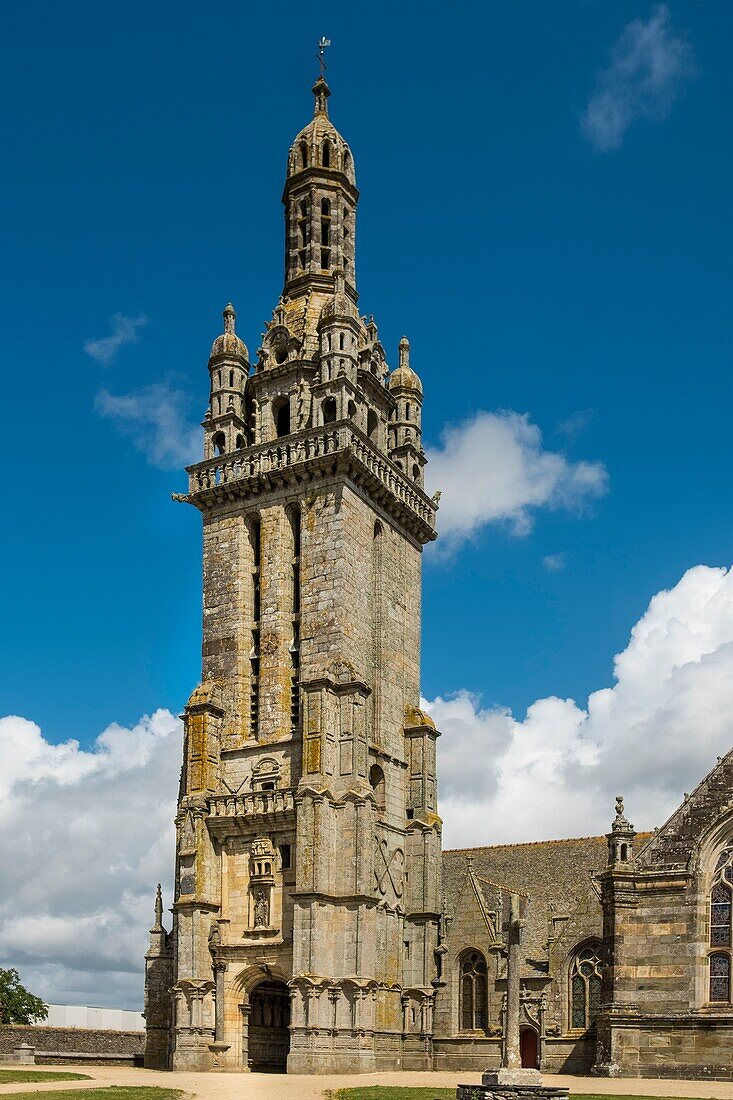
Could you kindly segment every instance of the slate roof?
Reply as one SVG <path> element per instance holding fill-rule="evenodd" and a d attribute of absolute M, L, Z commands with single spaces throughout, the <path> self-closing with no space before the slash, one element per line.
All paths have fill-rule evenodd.
<path fill-rule="evenodd" d="M 517 892 L 529 898 L 524 932 L 525 958 L 542 962 L 548 960 L 548 925 L 551 917 L 571 916 L 581 903 L 586 905 L 594 890 L 592 876 L 605 868 L 607 861 L 607 840 L 603 836 L 443 851 L 443 885 L 446 915 L 450 917 L 466 876 L 470 857 L 472 870 L 479 882 L 489 910 L 497 909 L 498 886 L 504 887 L 506 892 Z"/>

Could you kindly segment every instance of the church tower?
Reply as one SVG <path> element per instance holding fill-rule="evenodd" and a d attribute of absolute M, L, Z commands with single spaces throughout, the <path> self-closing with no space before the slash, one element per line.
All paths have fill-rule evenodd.
<path fill-rule="evenodd" d="M 175 1069 L 285 1069 L 299 1073 L 430 1067 L 441 888 L 440 819 L 437 815 L 434 724 L 418 707 L 422 545 L 435 538 L 435 504 L 424 492 L 420 417 L 424 393 L 403 338 L 397 368 L 390 373 L 374 320 L 359 315 L 355 262 L 356 179 L 352 151 L 328 118 L 329 88 L 321 76 L 314 85 L 315 115 L 291 145 L 285 184 L 285 274 L 283 291 L 253 361 L 237 333 L 235 309 L 229 304 L 209 358 L 210 400 L 204 422 L 204 460 L 188 468 L 189 490 L 182 499 L 199 509 L 203 522 L 203 677 L 186 706 L 183 765 L 177 816 L 176 890 L 173 931 L 166 936 L 157 911 L 149 959 L 149 1064 L 169 1063 Z M 160 995 L 167 980 L 171 1001 Z"/>

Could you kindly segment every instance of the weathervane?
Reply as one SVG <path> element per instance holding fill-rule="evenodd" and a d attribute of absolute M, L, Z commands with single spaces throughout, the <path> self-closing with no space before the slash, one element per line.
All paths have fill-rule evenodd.
<path fill-rule="evenodd" d="M 324 52 L 325 48 L 331 45 L 331 40 L 322 36 L 318 43 L 318 59 L 320 67 L 320 78 L 324 80 L 324 74 L 327 67 L 325 61 Z"/>

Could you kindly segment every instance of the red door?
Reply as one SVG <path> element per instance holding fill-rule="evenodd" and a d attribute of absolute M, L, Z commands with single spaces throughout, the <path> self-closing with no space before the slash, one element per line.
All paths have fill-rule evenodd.
<path fill-rule="evenodd" d="M 538 1039 L 537 1032 L 531 1028 L 524 1028 L 520 1034 L 520 1044 L 521 1064 L 523 1068 L 530 1068 L 534 1069 L 538 1068 Z"/>

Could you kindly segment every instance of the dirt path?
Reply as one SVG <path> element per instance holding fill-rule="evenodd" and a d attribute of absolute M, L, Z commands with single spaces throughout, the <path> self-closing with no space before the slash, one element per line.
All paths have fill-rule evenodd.
<path fill-rule="evenodd" d="M 203 1100 L 322 1100 L 326 1091 L 350 1086 L 375 1084 L 413 1086 L 453 1087 L 458 1083 L 478 1082 L 481 1075 L 475 1072 L 447 1073 L 387 1073 L 353 1076 L 293 1076 L 243 1073 L 168 1073 L 119 1067 L 63 1066 L 90 1075 L 90 1081 L 75 1081 L 0 1085 L 0 1094 L 78 1089 L 111 1085 L 158 1085 L 182 1089 L 188 1096 Z M 657 1096 L 708 1098 L 715 1100 L 733 1100 L 733 1082 L 648 1080 L 630 1079 L 614 1080 L 553 1075 L 544 1075 L 545 1084 L 557 1087 L 567 1087 L 575 1094 L 595 1094 L 625 1096 Z"/>

